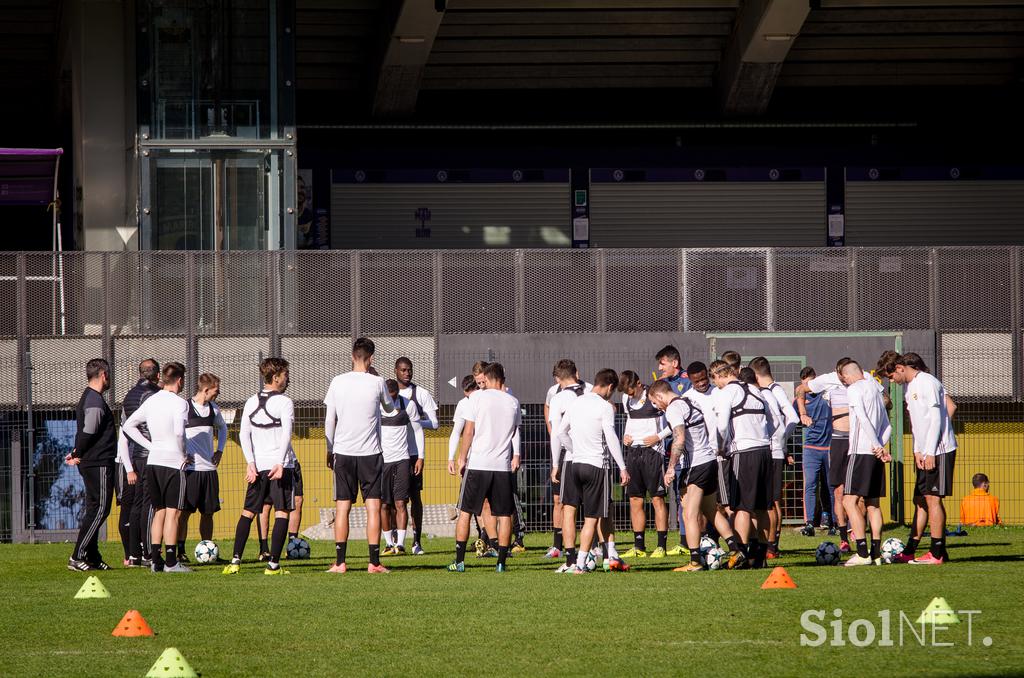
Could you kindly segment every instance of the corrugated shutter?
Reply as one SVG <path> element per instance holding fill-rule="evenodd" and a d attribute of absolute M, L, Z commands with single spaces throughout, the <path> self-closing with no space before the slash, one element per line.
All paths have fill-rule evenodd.
<path fill-rule="evenodd" d="M 1024 240 L 1024 181 L 855 181 L 846 184 L 846 245 L 948 245 L 967 244 L 986 245 L 1019 244 Z"/>
<path fill-rule="evenodd" d="M 435 184 L 422 183 L 360 184 L 339 184 L 332 186 L 331 247 L 345 249 L 372 248 L 450 248 L 567 247 L 571 245 L 569 183 Z M 431 212 L 431 238 L 416 238 L 415 233 L 419 223 L 415 217 L 418 208 L 428 208 Z"/>
<path fill-rule="evenodd" d="M 638 183 L 595 183 L 591 185 L 591 245 L 595 247 L 638 247 L 821 246 L 826 245 L 825 206 L 824 182 L 740 182 L 732 183 L 660 182 Z"/>

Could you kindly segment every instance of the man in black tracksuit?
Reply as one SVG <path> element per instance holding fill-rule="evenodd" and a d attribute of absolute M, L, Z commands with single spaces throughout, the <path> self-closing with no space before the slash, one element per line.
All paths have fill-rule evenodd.
<path fill-rule="evenodd" d="M 150 552 L 150 522 L 152 514 L 151 504 L 145 482 L 147 462 L 149 451 L 128 439 L 128 450 L 132 468 L 138 479 L 134 487 L 128 533 L 130 548 L 129 566 L 149 566 L 143 560 Z M 145 359 L 139 365 L 140 378 L 135 386 L 126 393 L 122 405 L 122 424 L 137 410 L 148 397 L 160 391 L 159 382 L 160 366 L 155 359 Z M 144 424 L 139 428 L 148 439 L 148 431 Z"/>
<path fill-rule="evenodd" d="M 103 561 L 98 548 L 99 531 L 109 514 L 115 484 L 114 471 L 116 448 L 116 434 L 113 416 L 102 394 L 109 388 L 109 365 L 104 359 L 92 359 L 86 365 L 88 384 L 76 408 L 77 428 L 74 450 L 64 458 L 66 463 L 78 467 L 86 488 L 86 505 L 74 551 L 68 562 L 68 569 L 75 571 L 101 570 L 110 569 Z"/>

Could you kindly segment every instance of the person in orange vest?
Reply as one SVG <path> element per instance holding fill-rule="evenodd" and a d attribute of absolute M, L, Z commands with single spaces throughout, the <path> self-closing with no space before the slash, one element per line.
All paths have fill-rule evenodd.
<path fill-rule="evenodd" d="M 962 499 L 960 510 L 960 523 L 964 525 L 987 526 L 998 525 L 1000 521 L 998 514 L 999 502 L 997 497 L 989 494 L 989 479 L 984 473 L 977 473 L 972 478 L 972 484 L 975 489 L 967 496 Z"/>

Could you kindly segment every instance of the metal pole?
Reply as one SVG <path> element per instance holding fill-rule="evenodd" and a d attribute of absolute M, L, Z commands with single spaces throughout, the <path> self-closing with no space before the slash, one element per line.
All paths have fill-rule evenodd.
<path fill-rule="evenodd" d="M 525 255 L 524 251 L 516 248 L 514 261 L 515 271 L 515 333 L 521 333 L 525 332 Z"/>
<path fill-rule="evenodd" d="M 848 322 L 850 330 L 855 331 L 859 329 L 859 323 L 857 297 L 858 293 L 857 284 L 858 249 L 854 248 L 846 248 L 848 260 L 847 283 Z"/>
<path fill-rule="evenodd" d="M 776 316 L 777 312 L 776 307 L 776 252 L 774 248 L 768 248 L 766 254 L 765 260 L 766 270 L 766 327 L 767 331 L 775 331 L 776 327 Z"/>
<path fill-rule="evenodd" d="M 597 331 L 602 332 L 607 331 L 607 268 L 606 252 L 603 248 L 595 251 L 596 257 L 596 286 L 597 322 Z"/>
<path fill-rule="evenodd" d="M 35 475 L 34 452 L 35 447 L 34 434 L 34 416 L 32 402 L 32 365 L 31 350 L 26 350 L 25 355 L 25 371 L 24 380 L 26 393 L 27 443 L 29 461 L 27 482 L 28 488 L 28 521 L 29 543 L 35 543 Z"/>
<path fill-rule="evenodd" d="M 198 363 L 197 306 L 196 294 L 185 294 L 186 354 L 186 373 L 187 389 L 190 394 L 196 391 Z M 197 269 L 195 257 L 196 252 L 185 252 L 187 280 L 197 282 Z"/>
<path fill-rule="evenodd" d="M 681 248 L 678 252 L 679 261 L 678 264 L 678 289 L 679 319 L 678 326 L 681 332 L 689 332 L 689 301 L 688 278 L 688 259 L 687 250 Z"/>
<path fill-rule="evenodd" d="M 271 267 L 266 298 L 267 307 L 266 312 L 270 344 L 270 356 L 281 356 L 281 343 L 279 323 L 281 315 L 280 311 L 281 305 L 281 276 L 282 254 L 281 250 L 270 251 Z"/>
<path fill-rule="evenodd" d="M 360 302 L 361 294 L 360 285 L 361 281 L 360 262 L 359 251 L 353 250 L 350 255 L 350 326 L 353 340 L 361 336 L 361 309 Z"/>

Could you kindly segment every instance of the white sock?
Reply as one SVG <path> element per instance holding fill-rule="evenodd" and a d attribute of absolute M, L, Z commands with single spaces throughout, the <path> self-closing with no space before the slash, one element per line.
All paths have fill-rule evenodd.
<path fill-rule="evenodd" d="M 607 542 L 608 550 L 609 557 L 619 559 L 619 555 L 616 549 L 614 540 L 609 539 Z"/>
<path fill-rule="evenodd" d="M 585 569 L 586 558 L 590 551 L 585 551 L 581 549 L 578 551 L 577 560 L 577 567 L 580 569 Z"/>
<path fill-rule="evenodd" d="M 404 548 L 406 538 L 407 530 L 399 529 L 397 532 L 397 541 L 396 545 Z"/>
<path fill-rule="evenodd" d="M 392 547 L 395 545 L 392 537 L 392 533 L 389 529 L 388 531 L 384 531 L 383 535 L 385 540 L 386 547 Z"/>

